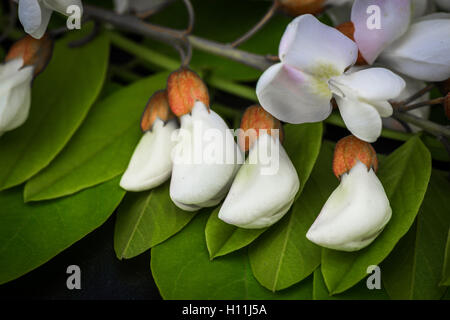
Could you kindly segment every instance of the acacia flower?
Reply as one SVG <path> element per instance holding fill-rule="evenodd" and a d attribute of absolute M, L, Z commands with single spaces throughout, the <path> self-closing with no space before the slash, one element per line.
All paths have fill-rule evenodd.
<path fill-rule="evenodd" d="M 4 132 L 12 130 L 22 125 L 28 117 L 31 103 L 31 86 L 33 78 L 43 70 L 47 64 L 51 56 L 52 48 L 52 42 L 48 36 L 44 37 L 39 40 L 34 39 L 29 36 L 26 36 L 14 44 L 10 49 L 3 64 L 0 64 L 0 137 Z"/>
<path fill-rule="evenodd" d="M 381 53 L 380 58 L 380 62 L 397 71 L 413 78 L 426 81 L 441 81 L 450 78 L 450 15 L 446 14 L 432 14 L 418 19 L 413 23 L 405 34 Z"/>
<path fill-rule="evenodd" d="M 173 168 L 170 189 L 170 195 L 173 202 L 183 210 L 196 211 L 203 207 L 209 207 L 218 204 L 226 195 L 239 166 L 243 162 L 242 155 L 234 140 L 233 135 L 225 122 L 219 115 L 209 108 L 209 98 L 207 88 L 201 79 L 192 71 L 186 68 L 182 68 L 172 73 L 169 77 L 167 86 L 169 103 L 172 110 L 180 119 L 180 128 L 173 137 L 177 142 L 173 152 Z"/>
<path fill-rule="evenodd" d="M 333 164 L 334 173 L 340 179 L 340 183 L 327 200 L 320 213 L 305 236 L 311 241 L 321 246 L 332 249 L 344 251 L 357 251 L 369 245 L 382 231 L 391 218 L 392 212 L 389 202 L 382 185 L 375 173 L 378 165 L 375 151 L 371 145 L 352 136 L 349 136 L 340 140 L 336 145 Z"/>
<path fill-rule="evenodd" d="M 172 134 L 178 127 L 175 117 L 170 110 L 167 98 L 167 93 L 164 89 L 155 93 L 150 99 L 143 114 L 141 122 L 141 129 L 145 132 L 135 149 L 128 166 L 120 182 L 120 186 L 124 189 L 130 191 L 142 191 L 154 188 L 165 182 L 170 177 L 172 169 L 172 164 L 171 153 L 174 146 L 172 139 Z"/>
<path fill-rule="evenodd" d="M 241 123 L 241 130 L 238 137 L 239 145 L 242 151 L 249 151 L 248 157 L 237 173 L 230 190 L 219 212 L 219 218 L 225 222 L 243 228 L 251 229 L 268 227 L 282 218 L 290 208 L 300 185 L 298 175 L 289 157 L 278 139 L 284 137 L 280 134 L 281 123 L 259 106 L 252 106 L 245 111 Z"/>
<path fill-rule="evenodd" d="M 395 98 L 403 89 L 405 85 L 404 80 L 385 68 L 373 68 L 351 73 L 345 73 L 346 69 L 354 64 L 357 58 L 358 49 L 355 43 L 339 31 L 320 23 L 313 15 L 303 15 L 293 20 L 288 26 L 281 40 L 279 48 L 279 55 L 281 62 L 272 66 L 265 71 L 258 81 L 256 91 L 260 103 L 264 109 L 280 120 L 291 123 L 319 122 L 327 118 L 332 110 L 330 102 L 334 96 L 345 124 L 352 134 L 365 141 L 372 142 L 376 140 L 381 133 L 382 125 L 381 117 L 389 117 L 392 113 L 392 108 L 387 100 Z"/>
<path fill-rule="evenodd" d="M 78 6 L 82 12 L 82 4 L 81 0 L 16 0 L 18 3 L 18 11 L 19 19 L 24 28 L 25 32 L 38 39 L 42 37 L 46 30 L 53 11 L 56 11 L 67 16 L 67 8 L 72 5 Z"/>

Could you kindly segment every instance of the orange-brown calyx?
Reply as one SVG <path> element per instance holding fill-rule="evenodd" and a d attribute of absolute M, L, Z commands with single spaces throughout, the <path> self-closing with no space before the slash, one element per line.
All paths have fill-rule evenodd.
<path fill-rule="evenodd" d="M 169 104 L 172 111 L 176 116 L 181 116 L 190 113 L 196 101 L 200 101 L 209 109 L 209 96 L 207 87 L 200 77 L 194 72 L 187 68 L 183 67 L 170 74 L 167 83 L 167 91 Z"/>
<path fill-rule="evenodd" d="M 333 171 L 337 178 L 340 179 L 341 175 L 350 171 L 357 162 L 359 161 L 367 166 L 369 171 L 371 167 L 376 172 L 378 168 L 378 162 L 376 152 L 372 146 L 368 143 L 359 139 L 352 135 L 345 137 L 338 141 L 335 147 L 333 163 Z"/>
<path fill-rule="evenodd" d="M 167 94 L 167 90 L 162 90 L 155 92 L 149 100 L 146 106 L 143 114 L 141 120 L 141 128 L 144 132 L 152 129 L 153 124 L 157 118 L 165 122 L 175 118 L 175 115 L 171 112 L 168 101 Z"/>
<path fill-rule="evenodd" d="M 438 83 L 438 87 L 443 95 L 447 95 L 450 91 L 450 78 L 446 80 Z"/>
<path fill-rule="evenodd" d="M 47 65 L 51 57 L 53 48 L 53 40 L 46 34 L 40 39 L 36 39 L 28 35 L 27 35 L 18 41 L 13 44 L 8 53 L 5 59 L 6 62 L 17 58 L 23 58 L 23 66 L 34 66 L 34 76 L 35 76 L 42 72 Z"/>
<path fill-rule="evenodd" d="M 315 14 L 320 13 L 323 9 L 325 0 L 276 0 L 281 9 L 286 13 L 291 16 L 298 16 L 302 14 Z"/>
<path fill-rule="evenodd" d="M 338 30 L 353 41 L 355 41 L 354 37 L 355 29 L 354 24 L 350 21 L 349 21 L 336 26 L 337 31 Z M 360 51 L 358 49 L 358 57 L 356 63 L 356 65 L 366 65 L 368 64 L 365 60 Z"/>
<path fill-rule="evenodd" d="M 266 111 L 259 105 L 252 105 L 245 110 L 241 121 L 240 130 L 238 134 L 238 142 L 240 149 L 244 152 L 248 151 L 259 136 L 261 134 L 265 132 L 275 137 L 279 138 L 280 142 L 282 142 L 284 137 L 281 122 Z"/>

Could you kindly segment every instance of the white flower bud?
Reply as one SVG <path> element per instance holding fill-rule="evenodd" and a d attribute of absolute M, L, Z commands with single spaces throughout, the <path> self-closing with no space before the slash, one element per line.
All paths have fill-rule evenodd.
<path fill-rule="evenodd" d="M 0 65 L 0 136 L 5 132 L 17 128 L 25 122 L 28 116 L 31 102 L 31 82 L 33 78 L 34 66 L 27 66 L 22 68 L 23 62 L 22 58 L 17 58 Z"/>
<path fill-rule="evenodd" d="M 219 218 L 227 223 L 235 225 L 242 228 L 254 229 L 267 227 L 275 223 L 283 217 L 290 208 L 293 202 L 300 185 L 299 179 L 296 171 L 292 163 L 284 149 L 277 138 L 266 133 L 259 136 L 251 148 L 247 160 L 239 170 L 228 194 L 219 212 Z"/>
<path fill-rule="evenodd" d="M 369 245 L 381 232 L 391 218 L 392 212 L 389 202 L 382 185 L 372 168 L 368 170 L 366 165 L 358 160 L 357 162 L 349 172 L 342 175 L 340 184 L 334 191 L 328 199 L 315 221 L 307 233 L 306 237 L 311 241 L 321 246 L 332 249 L 344 251 L 354 251 L 359 250 Z"/>

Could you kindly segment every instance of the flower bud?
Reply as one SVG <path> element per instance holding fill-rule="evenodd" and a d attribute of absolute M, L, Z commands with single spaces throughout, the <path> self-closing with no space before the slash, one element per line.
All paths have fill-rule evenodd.
<path fill-rule="evenodd" d="M 167 92 L 166 90 L 161 90 L 156 92 L 155 92 L 149 100 L 147 104 L 141 119 L 141 128 L 144 132 L 152 129 L 152 127 L 156 119 L 158 118 L 164 122 L 168 121 L 175 118 L 175 115 L 172 113 L 168 103 Z"/>
<path fill-rule="evenodd" d="M 27 35 L 20 40 L 13 44 L 8 53 L 5 59 L 5 62 L 22 57 L 23 63 L 22 67 L 27 66 L 34 66 L 34 76 L 35 76 L 42 72 L 48 63 L 50 59 L 52 54 L 53 45 L 53 41 L 46 33 L 42 38 L 38 39 L 33 38 L 29 35 Z"/>
<path fill-rule="evenodd" d="M 172 111 L 176 116 L 181 116 L 190 113 L 196 101 L 200 101 L 209 109 L 209 96 L 207 87 L 199 76 L 191 70 L 187 68 L 180 68 L 170 74 L 167 83 L 167 92 L 169 104 Z"/>
<path fill-rule="evenodd" d="M 354 35 L 355 31 L 355 29 L 354 24 L 350 21 L 349 21 L 336 26 L 337 31 L 338 30 L 346 36 L 353 41 L 355 41 Z M 367 63 L 359 50 L 358 51 L 358 57 L 356 63 L 356 65 L 367 65 Z"/>
<path fill-rule="evenodd" d="M 325 0 L 277 0 L 280 7 L 283 11 L 289 15 L 294 16 L 298 16 L 302 14 L 315 14 L 320 13 L 323 9 Z"/>
<path fill-rule="evenodd" d="M 280 142 L 284 141 L 283 140 L 283 132 L 281 122 L 266 111 L 259 105 L 254 105 L 247 108 L 244 113 L 242 118 L 240 128 L 243 129 L 239 131 L 238 138 L 238 142 L 239 146 L 243 152 L 248 151 L 252 146 L 255 141 L 260 135 L 263 132 L 265 132 L 272 136 L 278 135 Z M 274 130 L 271 129 L 277 129 L 278 132 Z"/>
<path fill-rule="evenodd" d="M 333 171 L 337 178 L 340 179 L 342 174 L 349 172 L 355 165 L 359 161 L 365 165 L 369 171 L 371 167 L 376 172 L 378 168 L 378 162 L 375 150 L 370 144 L 357 138 L 353 134 L 338 141 L 335 148 L 333 163 Z"/>

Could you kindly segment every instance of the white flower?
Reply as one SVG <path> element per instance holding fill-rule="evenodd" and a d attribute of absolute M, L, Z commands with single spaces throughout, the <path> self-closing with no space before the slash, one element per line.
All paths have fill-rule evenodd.
<path fill-rule="evenodd" d="M 126 190 L 131 191 L 142 191 L 154 188 L 165 182 L 171 176 L 172 166 L 171 153 L 174 146 L 172 139 L 172 134 L 177 128 L 176 120 L 171 120 L 165 124 L 158 117 L 153 124 L 152 130 L 146 131 L 135 149 L 127 169 L 121 179 L 120 186 Z"/>
<path fill-rule="evenodd" d="M 369 245 L 381 232 L 390 219 L 392 214 L 391 208 L 383 187 L 372 168 L 368 171 L 366 165 L 358 161 L 355 165 L 349 172 L 342 175 L 340 184 L 334 191 L 326 202 L 319 215 L 307 233 L 306 237 L 311 241 L 321 246 L 332 249 L 346 251 L 354 251 L 359 250 Z"/>
<path fill-rule="evenodd" d="M 178 142 L 174 149 L 173 156 L 173 168 L 170 189 L 170 195 L 173 202 L 183 210 L 194 211 L 204 207 L 209 207 L 218 204 L 225 196 L 239 167 L 239 163 L 243 162 L 242 155 L 234 140 L 233 135 L 222 118 L 212 110 L 208 110 L 202 101 L 197 101 L 190 113 L 180 116 L 181 128 L 178 132 L 177 138 Z"/>
<path fill-rule="evenodd" d="M 354 64 L 357 58 L 358 49 L 355 43 L 337 30 L 321 23 L 311 15 L 303 15 L 293 20 L 288 26 L 280 43 L 279 54 L 281 62 L 272 66 L 265 71 L 257 83 L 256 92 L 260 103 L 264 109 L 280 120 L 291 123 L 319 122 L 327 118 L 332 111 L 330 101 L 334 94 L 343 119 L 350 131 L 356 136 L 365 141 L 372 142 L 376 140 L 381 132 L 381 117 L 391 116 L 392 109 L 386 100 L 394 98 L 402 91 L 405 85 L 402 79 L 387 69 L 373 68 L 349 74 L 343 72 L 349 67 Z"/>
<path fill-rule="evenodd" d="M 38 39 L 42 37 L 47 28 L 52 12 L 55 11 L 67 16 L 68 14 L 66 11 L 69 6 L 74 5 L 78 6 L 82 12 L 82 4 L 81 0 L 17 0 L 19 4 L 18 11 L 19 19 L 24 28 L 25 32 Z"/>
<path fill-rule="evenodd" d="M 28 117 L 31 101 L 31 84 L 33 77 L 34 66 L 27 66 L 22 68 L 23 62 L 22 58 L 17 58 L 0 65 L 0 136 L 5 132 L 15 129 L 24 123 Z"/>
<path fill-rule="evenodd" d="M 145 0 L 114 0 L 114 8 L 117 13 L 122 14 L 132 11 L 139 13 L 143 13 L 155 10 L 164 5 L 174 0 L 151 0 L 153 1 Z"/>
<path fill-rule="evenodd" d="M 239 170 L 234 180 L 230 190 L 219 212 L 219 218 L 227 223 L 235 225 L 239 227 L 251 229 L 268 227 L 282 218 L 290 208 L 293 202 L 300 185 L 299 179 L 296 171 L 292 163 L 283 147 L 279 142 L 278 138 L 274 138 L 266 133 L 260 135 L 249 151 L 249 155 L 245 163 Z M 265 173 L 263 168 L 279 166 L 277 172 Z M 261 151 L 267 151 L 268 158 L 264 162 L 261 158 Z M 272 148 L 275 143 L 277 148 Z"/>
<path fill-rule="evenodd" d="M 423 17 L 412 24 L 407 33 L 382 52 L 380 56 L 380 61 L 396 71 L 417 79 L 427 81 L 441 81 L 450 78 L 450 20 L 447 16 L 440 14 L 434 14 L 432 15 Z"/>

